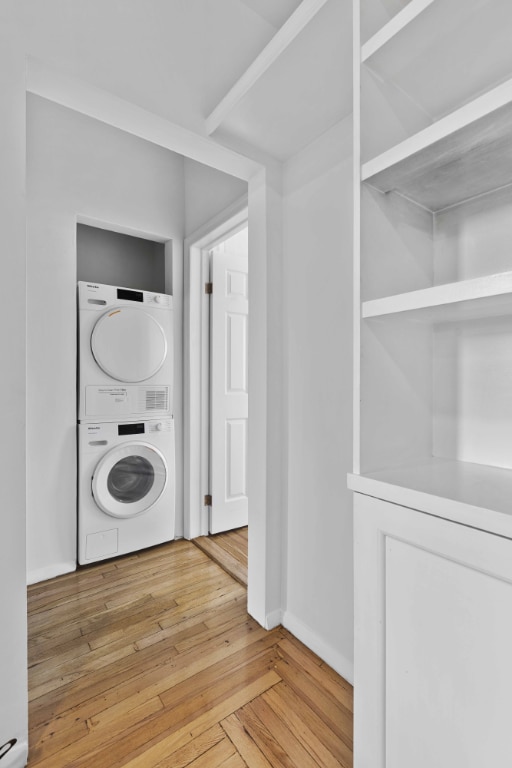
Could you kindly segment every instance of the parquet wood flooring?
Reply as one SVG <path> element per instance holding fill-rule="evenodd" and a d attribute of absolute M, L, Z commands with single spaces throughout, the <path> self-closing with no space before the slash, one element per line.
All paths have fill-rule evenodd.
<path fill-rule="evenodd" d="M 352 688 L 281 626 L 267 633 L 246 613 L 246 590 L 198 547 L 187 541 L 178 541 L 83 569 L 28 588 L 29 624 L 30 745 L 29 768 L 274 768 L 350 768 L 352 764 Z"/>
<path fill-rule="evenodd" d="M 199 537 L 192 541 L 197 546 L 216 562 L 234 578 L 242 584 L 247 586 L 247 576 L 248 528 L 244 527 L 223 533 Z"/>

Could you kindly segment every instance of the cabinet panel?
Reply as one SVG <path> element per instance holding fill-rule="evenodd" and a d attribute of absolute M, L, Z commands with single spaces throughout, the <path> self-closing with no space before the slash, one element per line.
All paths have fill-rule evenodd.
<path fill-rule="evenodd" d="M 443 768 L 492 766 L 496 768 L 509 768 L 512 746 L 510 691 L 512 682 L 512 541 L 360 494 L 355 494 L 356 655 L 355 660 L 355 768 Z"/>

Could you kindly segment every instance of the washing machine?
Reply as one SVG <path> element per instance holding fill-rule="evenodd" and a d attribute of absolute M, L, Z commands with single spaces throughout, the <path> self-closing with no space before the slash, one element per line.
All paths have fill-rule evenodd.
<path fill-rule="evenodd" d="M 78 421 L 100 422 L 172 416 L 174 347 L 173 340 L 173 300 L 169 295 L 92 283 L 78 282 L 78 318 L 79 330 Z"/>
<path fill-rule="evenodd" d="M 175 537 L 175 469 L 174 424 L 172 419 L 132 422 L 79 423 L 78 428 L 79 454 L 78 471 L 78 563 L 85 564 L 135 551 L 171 540 Z"/>

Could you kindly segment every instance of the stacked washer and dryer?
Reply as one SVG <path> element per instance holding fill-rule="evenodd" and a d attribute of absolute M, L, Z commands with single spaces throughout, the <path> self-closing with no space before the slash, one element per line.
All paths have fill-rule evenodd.
<path fill-rule="evenodd" d="M 171 540 L 175 535 L 175 460 L 173 406 L 173 296 L 81 281 L 78 285 L 79 346 L 78 411 L 78 563 L 85 564 L 131 552 Z"/>

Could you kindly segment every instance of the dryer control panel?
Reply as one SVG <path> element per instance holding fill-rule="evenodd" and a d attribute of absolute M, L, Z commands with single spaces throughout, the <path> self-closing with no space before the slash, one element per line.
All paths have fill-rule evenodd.
<path fill-rule="evenodd" d="M 127 288 L 96 283 L 91 283 L 80 281 L 78 285 L 78 299 L 79 309 L 101 310 L 102 308 L 120 305 L 150 305 L 156 308 L 169 309 L 173 304 L 171 295 L 147 291 L 135 290 Z"/>

